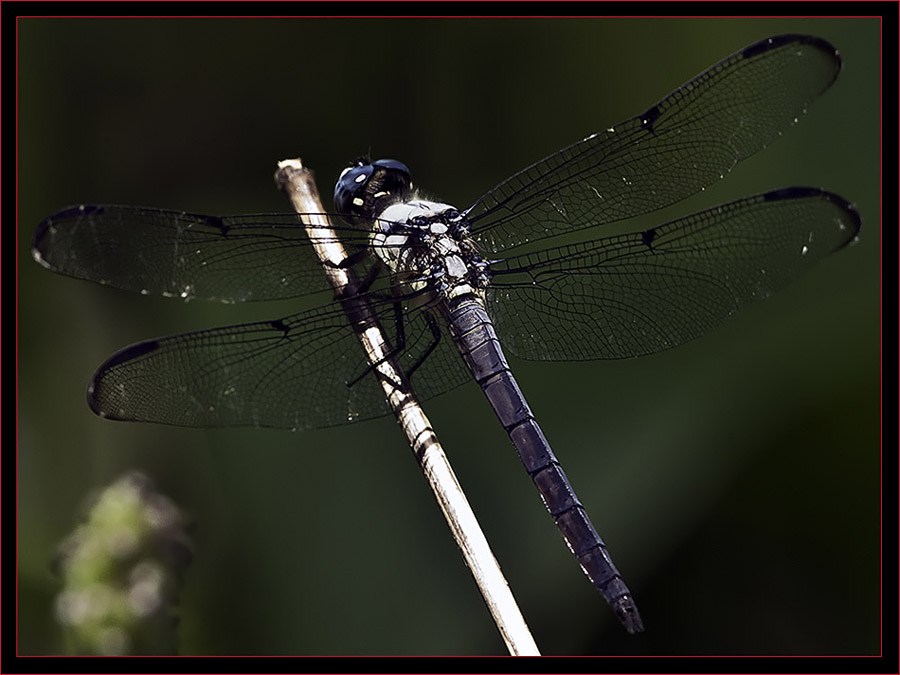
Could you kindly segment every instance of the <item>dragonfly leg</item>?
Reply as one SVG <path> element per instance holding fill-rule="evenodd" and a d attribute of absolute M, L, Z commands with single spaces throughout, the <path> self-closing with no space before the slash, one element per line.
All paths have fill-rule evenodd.
<path fill-rule="evenodd" d="M 372 251 L 364 248 L 348 255 L 339 263 L 333 266 L 340 269 L 345 269 L 350 268 L 370 255 Z"/>
<path fill-rule="evenodd" d="M 370 363 L 362 373 L 347 383 L 348 388 L 355 385 L 371 372 L 379 366 L 400 354 L 406 348 L 406 333 L 404 325 L 403 308 L 401 301 L 397 299 L 392 302 L 394 313 L 394 319 L 396 342 L 395 346 L 389 348 L 386 354 L 376 362 Z M 398 388 L 402 387 L 401 383 L 392 381 L 393 385 Z M 382 373 L 383 378 L 387 376 Z"/>
<path fill-rule="evenodd" d="M 413 365 L 406 370 L 406 375 L 411 378 L 414 373 L 437 347 L 441 339 L 441 332 L 438 324 L 434 317 L 429 313 L 425 311 L 424 316 L 432 335 L 432 339 L 426 349 L 417 359 Z"/>

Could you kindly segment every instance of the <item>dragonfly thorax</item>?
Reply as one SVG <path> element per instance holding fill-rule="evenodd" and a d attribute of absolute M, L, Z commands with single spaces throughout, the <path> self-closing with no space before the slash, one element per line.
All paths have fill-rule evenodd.
<path fill-rule="evenodd" d="M 487 285 L 486 267 L 468 236 L 464 220 L 456 208 L 445 203 L 418 200 L 394 204 L 385 209 L 374 222 L 372 245 L 380 260 L 388 267 L 395 278 L 410 283 L 415 290 L 424 290 L 426 285 L 431 285 L 434 291 L 445 294 L 455 289 L 472 291 Z"/>

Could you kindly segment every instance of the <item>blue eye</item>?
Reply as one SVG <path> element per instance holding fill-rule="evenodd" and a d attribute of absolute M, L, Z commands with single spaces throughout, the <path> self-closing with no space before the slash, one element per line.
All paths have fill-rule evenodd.
<path fill-rule="evenodd" d="M 382 159 L 372 162 L 364 157 L 357 160 L 343 171 L 335 186 L 334 195 L 335 210 L 351 223 L 359 217 L 374 218 L 392 203 L 406 200 L 410 193 L 412 184 L 409 169 L 402 162 L 391 159 Z"/>

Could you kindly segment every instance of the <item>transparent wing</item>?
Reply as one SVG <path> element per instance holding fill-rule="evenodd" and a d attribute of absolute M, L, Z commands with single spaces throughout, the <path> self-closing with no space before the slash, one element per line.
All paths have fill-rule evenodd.
<path fill-rule="evenodd" d="M 853 241 L 860 229 L 860 215 L 844 198 L 815 188 L 788 188 L 738 200 L 642 232 L 606 238 L 512 257 L 492 265 L 493 281 L 487 293 L 488 308 L 504 346 L 519 357 L 537 360 L 580 360 L 630 358 L 668 349 L 700 336 L 749 303 L 764 299 L 793 280 L 822 258 Z"/>
<path fill-rule="evenodd" d="M 768 145 L 799 119 L 809 104 L 835 81 L 842 63 L 834 47 L 820 38 L 798 35 L 782 35 L 756 43 L 716 64 L 638 116 L 567 147 L 514 175 L 484 195 L 468 212 L 474 238 L 493 253 L 524 243 L 649 212 L 690 196 L 730 171 L 737 163 Z"/>
<path fill-rule="evenodd" d="M 53 271 L 126 290 L 186 298 L 200 298 L 229 302 L 276 299 L 294 297 L 330 288 L 298 214 L 253 215 L 220 217 L 149 208 L 125 206 L 77 206 L 61 210 L 40 223 L 33 238 L 32 251 L 36 260 Z M 368 234 L 337 225 L 341 242 L 352 251 L 369 244 Z"/>
<path fill-rule="evenodd" d="M 243 425 L 300 429 L 331 426 L 375 417 L 389 412 L 381 386 L 374 375 L 343 309 L 329 306 L 277 320 L 212 329 L 141 342 L 121 350 L 105 362 L 94 375 L 87 398 L 95 413 L 111 419 L 154 422 L 181 426 L 202 427 Z M 412 370 L 435 343 L 434 325 L 423 311 L 403 309 L 402 329 L 393 304 L 381 302 L 374 311 L 391 346 L 404 345 L 396 354 L 402 368 Z M 471 378 L 446 331 L 439 326 L 440 338 L 427 360 L 409 376 L 413 387 L 422 400 L 449 390 Z"/>

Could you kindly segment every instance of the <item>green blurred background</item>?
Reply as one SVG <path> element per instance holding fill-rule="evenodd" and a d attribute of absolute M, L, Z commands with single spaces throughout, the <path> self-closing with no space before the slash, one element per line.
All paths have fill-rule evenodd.
<path fill-rule="evenodd" d="M 404 160 L 428 194 L 463 207 L 509 174 L 575 140 L 632 116 L 721 58 L 767 35 L 803 31 L 832 40 L 846 59 L 839 81 L 782 140 L 735 169 L 725 181 L 647 223 L 781 185 L 814 185 L 835 191 L 856 203 L 864 219 L 861 240 L 773 299 L 747 310 L 703 339 L 667 353 L 632 361 L 567 364 L 512 363 L 524 391 L 638 601 L 648 632 L 629 638 L 578 568 L 474 383 L 429 403 L 427 409 L 544 654 L 873 654 L 879 650 L 880 380 L 880 25 L 876 19 L 733 19 L 149 20 L 25 19 L 18 22 L 18 262 L 19 268 L 18 635 L 21 654 L 60 653 L 65 647 L 51 607 L 59 583 L 48 570 L 56 545 L 74 527 L 88 493 L 133 467 L 145 471 L 194 519 L 195 559 L 184 580 L 178 641 L 184 654 L 499 654 L 505 651 L 402 436 L 391 419 L 304 433 L 246 429 L 194 430 L 101 421 L 85 405 L 85 388 L 95 367 L 116 349 L 142 338 L 292 313 L 304 303 L 222 306 L 136 296 L 53 275 L 30 260 L 29 241 L 36 223 L 59 207 L 77 203 L 127 203 L 223 214 L 289 210 L 271 180 L 277 160 L 298 155 L 316 171 L 326 199 L 344 162 L 365 152 Z"/>

